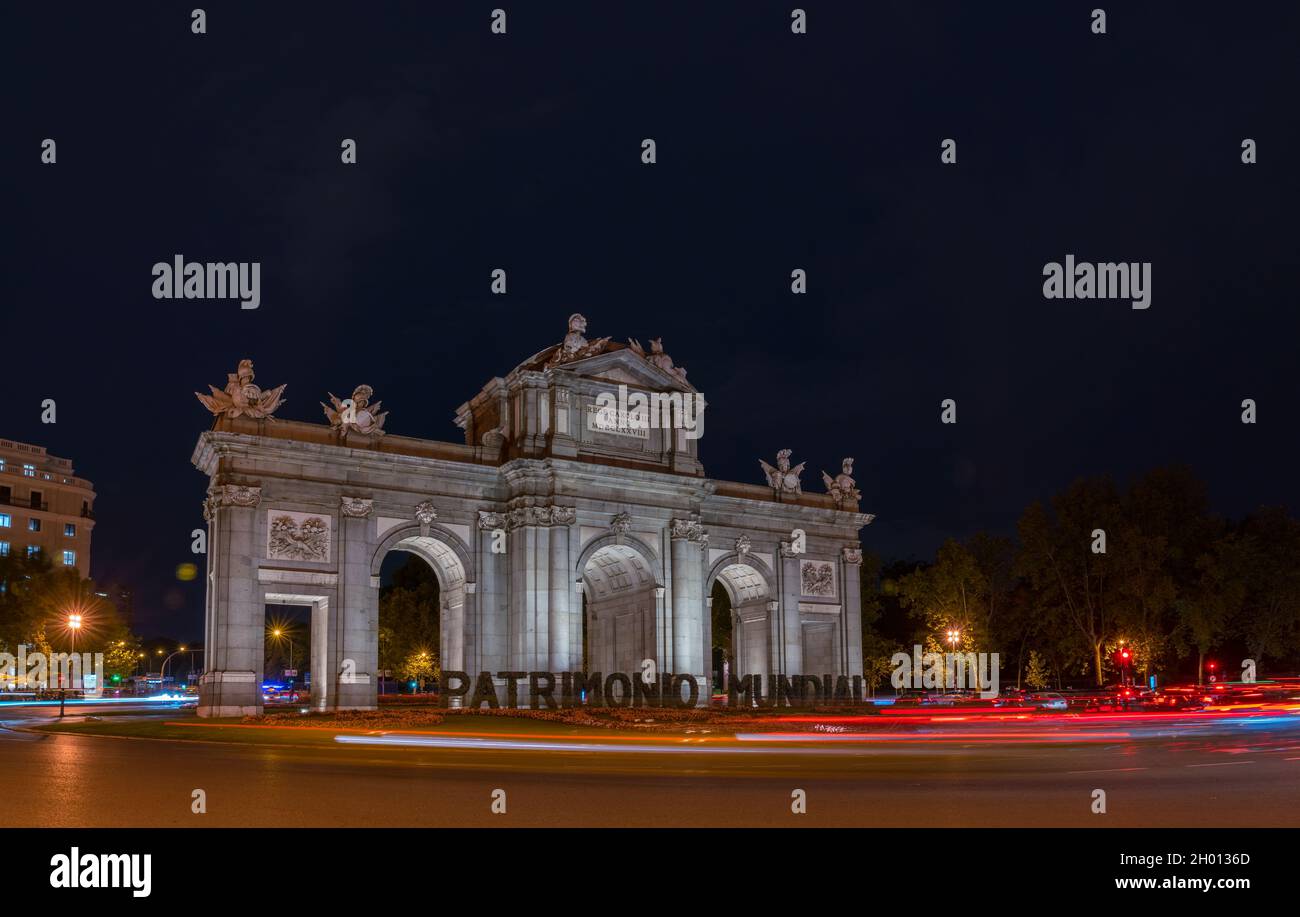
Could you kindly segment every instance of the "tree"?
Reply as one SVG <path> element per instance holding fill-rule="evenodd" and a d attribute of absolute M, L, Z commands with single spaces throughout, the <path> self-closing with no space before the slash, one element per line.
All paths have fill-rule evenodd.
<path fill-rule="evenodd" d="M 19 644 L 27 644 L 44 653 L 71 651 L 73 639 L 65 625 L 69 615 L 75 613 L 83 615 L 83 628 L 77 634 L 78 651 L 96 651 L 96 642 L 119 631 L 121 623 L 115 606 L 98 598 L 93 581 L 81 578 L 75 568 L 55 568 L 44 555 L 39 554 L 32 557 L 13 555 L 0 558 L 0 648 L 13 653 Z"/>
<path fill-rule="evenodd" d="M 111 684 L 115 677 L 119 680 L 126 680 L 134 674 L 138 661 L 138 654 L 140 650 L 140 644 L 138 639 L 131 635 L 121 639 L 109 642 L 104 650 L 104 676 Z"/>
<path fill-rule="evenodd" d="M 940 548 L 934 564 L 926 568 L 919 568 L 901 579 L 899 586 L 902 602 L 911 615 L 923 624 L 926 648 L 939 646 L 939 633 L 955 627 L 961 631 L 959 647 L 966 650 L 988 643 L 987 602 L 988 582 L 971 552 L 957 541 L 949 539 Z"/>
<path fill-rule="evenodd" d="M 1104 684 L 1102 648 L 1113 635 L 1115 587 L 1110 554 L 1094 552 L 1095 531 L 1118 532 L 1121 517 L 1118 493 L 1108 477 L 1079 479 L 1053 499 L 1051 514 L 1037 501 L 1023 513 L 1018 527 L 1022 545 L 1017 567 L 1030 583 L 1037 606 L 1060 616 L 1088 647 L 1097 686 Z"/>
<path fill-rule="evenodd" d="M 1030 689 L 1041 690 L 1047 687 L 1049 674 L 1047 664 L 1037 651 L 1031 650 L 1025 675 L 1025 683 Z"/>
<path fill-rule="evenodd" d="M 1194 649 L 1197 654 L 1197 684 L 1202 684 L 1205 655 L 1225 637 L 1233 616 L 1245 603 L 1249 587 L 1247 578 L 1251 557 L 1256 547 L 1253 539 L 1240 537 L 1237 533 L 1229 533 L 1214 543 L 1209 550 L 1196 560 L 1197 577 L 1177 600 L 1177 624 L 1173 635 L 1177 645 Z"/>
<path fill-rule="evenodd" d="M 735 666 L 734 633 L 730 596 L 719 577 L 714 583 L 711 595 L 710 611 L 711 617 L 711 636 L 713 656 L 719 659 L 718 672 L 722 682 L 721 687 L 725 690 L 726 674 Z"/>
<path fill-rule="evenodd" d="M 1295 653 L 1300 642 L 1300 568 L 1295 560 L 1300 554 L 1300 524 L 1281 508 L 1271 507 L 1259 510 L 1244 521 L 1241 530 L 1245 539 L 1243 564 L 1249 585 L 1245 601 L 1236 620 L 1236 629 L 1257 661 L 1267 658 L 1280 659 Z"/>
<path fill-rule="evenodd" d="M 441 670 L 438 658 L 435 654 L 425 650 L 412 651 L 405 657 L 398 668 L 399 674 L 403 680 L 413 682 L 422 687 L 427 681 L 439 679 L 441 675 Z"/>
<path fill-rule="evenodd" d="M 424 651 L 440 656 L 439 586 L 433 570 L 420 558 L 412 556 L 394 571 L 390 584 L 381 589 L 379 601 L 379 660 L 381 669 L 400 671 L 412 655 Z"/>

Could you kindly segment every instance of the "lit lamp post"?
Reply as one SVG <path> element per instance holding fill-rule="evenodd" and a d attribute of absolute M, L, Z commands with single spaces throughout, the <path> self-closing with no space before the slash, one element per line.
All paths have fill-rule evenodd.
<path fill-rule="evenodd" d="M 955 628 L 949 628 L 946 633 L 946 638 L 950 647 L 950 651 L 955 652 L 960 640 L 961 634 L 960 630 Z M 944 673 L 945 681 L 949 678 L 948 673 L 951 667 L 952 673 L 952 688 L 955 689 L 959 687 L 956 683 L 955 667 L 945 664 Z M 947 662 L 952 663 L 951 656 Z"/>
<path fill-rule="evenodd" d="M 69 613 L 66 626 L 69 632 L 72 652 L 68 668 L 69 675 L 74 668 L 80 673 L 80 667 L 76 661 L 75 640 L 77 632 L 82 626 L 82 615 L 75 613 Z M 60 717 L 64 717 L 67 686 L 63 677 L 63 673 L 60 673 L 61 688 L 60 693 Z"/>
<path fill-rule="evenodd" d="M 272 635 L 278 640 L 282 638 L 287 639 L 289 647 L 289 664 L 288 669 L 294 670 L 293 649 L 293 642 L 291 636 L 287 636 L 285 631 L 281 628 L 276 628 L 272 630 Z M 296 673 L 294 677 L 296 680 Z"/>
<path fill-rule="evenodd" d="M 162 665 L 160 672 L 160 677 L 165 679 L 165 669 L 167 664 L 174 656 L 187 651 L 186 647 L 182 645 L 174 652 L 167 656 Z"/>

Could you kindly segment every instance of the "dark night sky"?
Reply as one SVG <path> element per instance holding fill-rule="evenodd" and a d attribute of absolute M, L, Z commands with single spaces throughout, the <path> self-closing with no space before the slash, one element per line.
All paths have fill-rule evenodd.
<path fill-rule="evenodd" d="M 189 3 L 26 4 L 5 14 L 4 211 L 12 231 L 1 282 L 6 315 L 4 436 L 45 445 L 97 485 L 93 575 L 136 587 L 136 631 L 192 639 L 202 633 L 202 582 L 176 583 L 207 483 L 188 460 L 210 417 L 192 396 L 251 356 L 263 386 L 289 383 L 280 417 L 324 422 L 317 401 L 366 381 L 377 389 L 395 433 L 458 441 L 452 411 L 487 380 L 562 336 L 569 312 L 586 313 L 591 337 L 659 337 L 710 401 L 701 452 L 710 476 L 762 483 L 757 461 L 790 446 L 810 488 L 852 454 L 865 510 L 879 514 L 863 545 L 888 557 L 927 556 L 945 536 L 1012 528 L 1021 508 L 1087 472 L 1126 477 L 1167 462 L 1187 462 L 1208 482 L 1215 509 L 1226 514 L 1298 500 L 1295 290 L 1300 6 L 1276 3 L 1107 3 L 1109 35 L 1091 35 L 1088 4 L 808 3 L 809 35 L 789 33 L 789 3 L 493 3 L 208 4 L 209 34 L 189 33 Z M 1134 312 L 1125 301 L 1044 300 L 1041 267 L 1069 253 L 1083 260 L 1153 262 L 1152 308 Z M 261 261 L 262 307 L 246 312 L 234 301 L 153 300 L 151 265 L 178 253 L 197 261 Z M 509 35 L 488 33 L 491 6 L 509 10 Z M 509 296 L 489 295 L 489 271 L 509 270 Z M 1260 424 L 1239 423 L 1241 398 L 1259 401 Z M 339 163 L 341 138 L 359 141 L 359 165 Z M 939 141 L 958 140 L 959 165 L 941 166 Z M 58 140 L 58 165 L 38 163 L 42 138 Z M 960 423 L 940 425 L 939 402 L 956 398 Z M 1259 164 L 1240 164 L 1241 138 L 1258 140 Z M 789 293 L 792 268 L 809 271 L 810 293 Z M 40 424 L 41 399 L 57 399 L 58 424 Z M 658 164 L 639 163 L 643 137 L 658 141 Z"/>

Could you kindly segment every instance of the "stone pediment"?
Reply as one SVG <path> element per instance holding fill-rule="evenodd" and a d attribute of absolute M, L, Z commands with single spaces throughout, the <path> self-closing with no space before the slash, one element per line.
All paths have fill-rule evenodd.
<path fill-rule="evenodd" d="M 563 370 L 584 378 L 620 383 L 650 391 L 675 391 L 693 393 L 697 390 L 688 382 L 676 374 L 653 365 L 630 348 L 623 348 L 564 364 Z"/>

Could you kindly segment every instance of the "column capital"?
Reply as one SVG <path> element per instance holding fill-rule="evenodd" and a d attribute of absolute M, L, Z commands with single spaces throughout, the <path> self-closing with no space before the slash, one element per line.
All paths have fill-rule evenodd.
<path fill-rule="evenodd" d="M 212 486 L 209 490 L 207 503 L 210 510 L 228 506 L 248 508 L 256 508 L 260 502 L 262 489 L 260 485 L 221 484 Z"/>
<path fill-rule="evenodd" d="M 477 524 L 479 531 L 490 531 L 506 528 L 507 522 L 507 514 L 489 511 L 479 510 Z"/>
<path fill-rule="evenodd" d="M 525 526 L 565 526 L 573 524 L 576 520 L 576 508 L 559 506 L 550 504 L 520 506 L 512 509 L 506 514 L 508 528 L 512 530 Z"/>
<path fill-rule="evenodd" d="M 708 545 L 708 535 L 698 520 L 686 518 L 672 518 L 669 524 L 669 531 L 670 539 L 674 541 L 685 540 L 699 544 L 702 548 Z"/>

